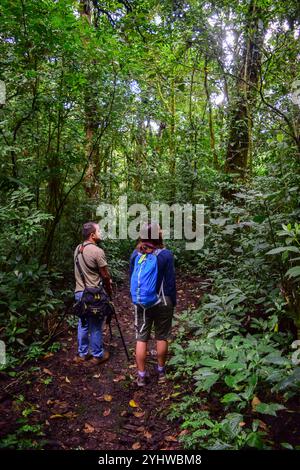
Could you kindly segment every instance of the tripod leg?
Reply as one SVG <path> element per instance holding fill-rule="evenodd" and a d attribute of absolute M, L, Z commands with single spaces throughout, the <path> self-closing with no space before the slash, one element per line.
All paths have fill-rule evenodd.
<path fill-rule="evenodd" d="M 111 341 L 113 337 L 112 330 L 111 322 L 109 322 L 109 327 L 110 335 L 110 339 Z"/>
<path fill-rule="evenodd" d="M 130 361 L 130 358 L 125 341 L 122 333 L 121 328 L 119 324 L 118 319 L 115 311 L 114 313 L 114 317 L 115 315 L 116 322 L 120 335 L 124 348 L 127 358 L 128 361 Z"/>

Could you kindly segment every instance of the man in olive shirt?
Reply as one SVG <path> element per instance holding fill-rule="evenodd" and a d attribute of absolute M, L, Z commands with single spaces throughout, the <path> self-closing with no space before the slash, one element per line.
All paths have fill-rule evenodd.
<path fill-rule="evenodd" d="M 101 235 L 99 225 L 94 222 L 84 223 L 82 231 L 84 242 L 76 247 L 74 255 L 74 270 L 76 283 L 75 292 L 75 301 L 80 300 L 85 286 L 75 261 L 77 256 L 84 276 L 86 287 L 97 287 L 100 281 L 103 281 L 104 287 L 108 294 L 112 297 L 112 281 L 107 266 L 106 256 L 102 248 L 97 246 L 97 242 L 101 239 Z M 79 319 L 78 326 L 78 355 L 75 359 L 75 363 L 80 363 L 90 359 L 89 350 L 92 356 L 90 363 L 95 364 L 99 364 L 106 361 L 109 357 L 109 351 L 104 351 L 102 333 L 103 320 L 98 318 L 89 317 L 83 325 L 81 319 Z M 83 247 L 80 251 L 81 245 Z"/>

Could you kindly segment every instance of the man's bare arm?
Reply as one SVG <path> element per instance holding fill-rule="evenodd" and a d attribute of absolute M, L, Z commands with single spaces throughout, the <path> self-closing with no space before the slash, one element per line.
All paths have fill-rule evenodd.
<path fill-rule="evenodd" d="M 109 272 L 107 266 L 106 266 L 99 268 L 100 270 L 100 274 L 103 280 L 104 286 L 108 294 L 112 297 L 113 292 L 112 287 L 112 280 Z"/>

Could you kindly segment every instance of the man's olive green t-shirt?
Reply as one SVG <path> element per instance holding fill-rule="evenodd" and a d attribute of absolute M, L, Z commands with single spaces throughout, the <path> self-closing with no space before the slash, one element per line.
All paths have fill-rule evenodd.
<path fill-rule="evenodd" d="M 107 266 L 107 262 L 105 254 L 103 249 L 94 244 L 89 244 L 84 248 L 83 252 L 84 260 L 81 253 L 79 253 L 78 258 L 81 268 L 83 272 L 87 288 L 88 287 L 97 287 L 101 278 L 99 268 Z M 84 290 L 84 284 L 76 265 L 76 258 L 79 248 L 81 244 L 76 247 L 74 254 L 74 270 L 76 283 L 75 292 L 82 291 Z"/>

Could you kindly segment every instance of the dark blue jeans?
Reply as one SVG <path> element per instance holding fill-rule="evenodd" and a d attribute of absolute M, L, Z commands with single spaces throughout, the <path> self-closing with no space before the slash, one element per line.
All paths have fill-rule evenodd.
<path fill-rule="evenodd" d="M 100 358 L 102 357 L 104 353 L 102 332 L 103 320 L 91 317 L 87 319 L 87 321 L 83 327 L 81 319 L 79 319 L 78 326 L 78 354 L 82 357 L 90 353 L 92 356 Z M 75 300 L 78 301 L 82 296 L 83 292 L 81 291 L 75 293 Z"/>

